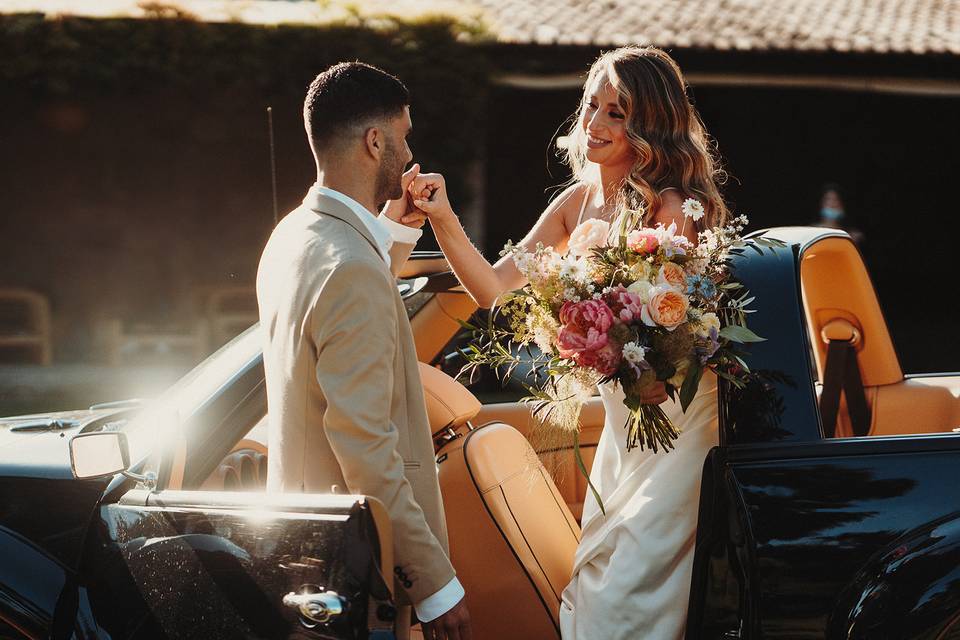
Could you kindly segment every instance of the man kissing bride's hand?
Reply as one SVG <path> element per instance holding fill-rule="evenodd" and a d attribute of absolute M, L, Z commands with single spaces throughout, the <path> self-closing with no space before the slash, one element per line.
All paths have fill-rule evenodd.
<path fill-rule="evenodd" d="M 402 196 L 394 200 L 388 200 L 384 205 L 381 211 L 381 215 L 412 228 L 422 228 L 427 216 L 412 203 L 416 196 L 412 191 L 420 174 L 420 167 L 419 163 L 414 163 L 401 177 Z"/>
<path fill-rule="evenodd" d="M 438 173 L 425 173 L 418 176 L 411 184 L 409 189 L 414 198 L 413 203 L 417 211 L 409 217 L 412 221 L 416 216 L 421 215 L 429 219 L 435 230 L 452 222 L 459 222 L 453 210 L 448 197 L 444 177 Z"/>

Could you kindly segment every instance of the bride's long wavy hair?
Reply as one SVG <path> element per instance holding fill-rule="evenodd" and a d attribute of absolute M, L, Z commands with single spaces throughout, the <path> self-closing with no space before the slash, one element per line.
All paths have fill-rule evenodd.
<path fill-rule="evenodd" d="M 686 197 L 696 198 L 703 204 L 706 214 L 697 226 L 701 229 L 724 224 L 730 213 L 718 188 L 726 181 L 727 175 L 721 165 L 715 143 L 709 136 L 697 112 L 686 94 L 686 84 L 679 66 L 668 54 L 659 48 L 630 46 L 603 53 L 592 65 L 584 85 L 584 96 L 567 135 L 568 144 L 560 155 L 573 172 L 572 182 L 594 183 L 599 180 L 598 167 L 586 159 L 587 139 L 582 124 L 590 90 L 598 76 L 605 73 L 618 96 L 620 105 L 626 115 L 626 136 L 635 153 L 636 161 L 625 179 L 616 203 L 619 214 L 627 209 L 641 211 L 644 225 L 648 225 L 653 213 L 662 205 L 660 190 L 674 186 Z"/>

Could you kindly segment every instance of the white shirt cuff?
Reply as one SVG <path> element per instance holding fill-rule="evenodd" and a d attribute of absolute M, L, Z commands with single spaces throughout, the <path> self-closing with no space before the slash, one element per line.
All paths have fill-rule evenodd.
<path fill-rule="evenodd" d="M 447 585 L 413 606 L 418 618 L 421 622 L 430 622 L 446 613 L 461 601 L 466 594 L 458 579 L 454 577 Z"/>
<path fill-rule="evenodd" d="M 390 234 L 394 242 L 405 244 L 416 244 L 422 235 L 422 229 L 413 228 L 402 224 L 393 220 L 385 215 L 381 214 L 377 218 L 381 224 Z"/>

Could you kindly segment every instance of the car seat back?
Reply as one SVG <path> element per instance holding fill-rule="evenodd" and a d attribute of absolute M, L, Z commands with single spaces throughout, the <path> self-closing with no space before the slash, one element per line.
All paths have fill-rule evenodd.
<path fill-rule="evenodd" d="M 475 638 L 504 640 L 559 638 L 559 614 L 561 594 L 571 577 L 574 555 L 580 536 L 579 528 L 552 479 L 523 435 L 511 426 L 501 423 L 491 423 L 446 443 L 438 453 L 439 477 L 445 505 L 452 562 L 465 589 Z"/>

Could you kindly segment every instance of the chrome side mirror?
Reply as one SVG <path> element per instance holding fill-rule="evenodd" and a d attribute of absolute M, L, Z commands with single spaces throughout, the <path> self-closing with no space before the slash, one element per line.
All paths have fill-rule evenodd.
<path fill-rule="evenodd" d="M 81 434 L 73 437 L 69 443 L 72 473 L 76 479 L 89 479 L 107 476 L 126 471 L 129 466 L 129 450 L 125 433 L 112 431 Z"/>

